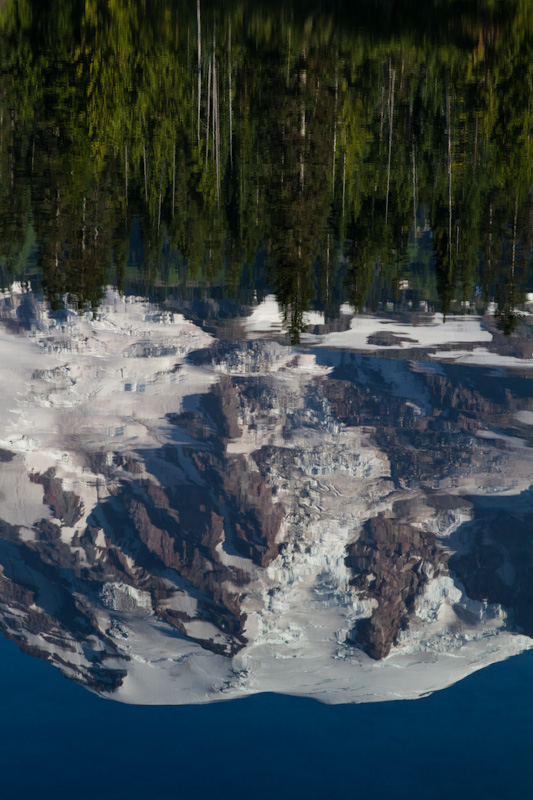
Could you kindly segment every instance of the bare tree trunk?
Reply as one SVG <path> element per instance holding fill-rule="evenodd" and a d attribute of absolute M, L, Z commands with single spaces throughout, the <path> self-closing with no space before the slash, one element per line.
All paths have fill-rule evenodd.
<path fill-rule="evenodd" d="M 282 146 L 281 159 L 280 180 L 280 184 L 283 188 L 284 182 L 284 176 L 285 156 L 284 152 L 285 140 L 285 127 L 286 126 L 282 125 Z"/>
<path fill-rule="evenodd" d="M 176 171 L 176 144 L 174 141 L 173 148 L 173 172 L 172 195 L 172 217 L 174 217 L 175 207 L 175 193 Z"/>
<path fill-rule="evenodd" d="M 214 160 L 216 157 L 216 130 L 215 107 L 215 94 L 216 90 L 215 85 L 216 71 L 215 58 L 213 55 L 212 77 L 211 100 L 212 105 L 211 118 L 211 134 L 213 158 Z"/>
<path fill-rule="evenodd" d="M 326 260 L 326 308 L 329 302 L 330 289 L 329 284 L 329 275 L 330 253 L 330 233 L 328 229 L 327 237 Z"/>
<path fill-rule="evenodd" d="M 342 195 L 342 219 L 344 223 L 345 205 L 345 196 L 346 174 L 346 150 L 343 156 L 343 172 Z"/>
<path fill-rule="evenodd" d="M 14 142 L 15 120 L 15 113 L 12 109 L 11 114 L 11 136 L 10 159 L 10 188 L 12 192 L 14 190 L 15 162 L 15 147 L 13 146 Z M 58 133 L 59 136 L 59 130 Z"/>
<path fill-rule="evenodd" d="M 288 48 L 287 65 L 286 82 L 287 86 L 289 85 L 290 77 L 290 67 L 291 45 L 291 29 L 289 26 L 288 37 Z"/>
<path fill-rule="evenodd" d="M 488 240 L 489 238 L 488 249 L 488 255 L 487 259 L 489 275 L 489 279 L 490 281 L 491 265 L 492 238 L 492 202 L 489 205 L 489 235 Z"/>
<path fill-rule="evenodd" d="M 146 151 L 144 143 L 143 145 L 143 158 L 144 176 L 145 198 L 146 202 L 148 202 L 147 178 L 147 166 Z"/>
<path fill-rule="evenodd" d="M 477 165 L 477 161 L 478 139 L 478 119 L 476 115 L 475 122 L 475 127 L 474 150 L 474 160 L 473 169 L 474 173 L 475 173 Z"/>
<path fill-rule="evenodd" d="M 230 166 L 233 167 L 232 129 L 232 72 L 231 49 L 231 23 L 230 21 L 228 32 L 228 88 L 229 110 L 229 142 L 230 162 Z"/>
<path fill-rule="evenodd" d="M 299 154 L 300 176 L 300 192 L 303 193 L 305 181 L 305 156 L 306 118 L 305 95 L 303 95 L 300 116 L 300 137 L 302 141 Z M 306 86 L 307 78 L 306 70 L 302 70 L 299 76 L 301 90 Z"/>
<path fill-rule="evenodd" d="M 215 23 L 213 20 L 213 32 L 212 55 L 212 85 L 211 90 L 212 112 L 211 124 L 212 132 L 212 139 L 213 157 L 216 164 L 216 121 L 215 117 L 216 103 L 216 56 Z"/>
<path fill-rule="evenodd" d="M 383 134 L 384 114 L 384 85 L 382 85 L 381 90 L 380 118 L 379 141 L 379 152 L 381 155 L 381 146 Z"/>
<path fill-rule="evenodd" d="M 529 148 L 531 144 L 531 124 L 530 120 L 531 110 L 531 101 L 528 101 L 527 108 L 527 153 L 529 157 Z"/>
<path fill-rule="evenodd" d="M 334 197 L 335 187 L 335 176 L 336 156 L 337 134 L 337 114 L 338 92 L 338 78 L 337 67 L 335 73 L 335 95 L 334 110 L 333 133 L 333 147 L 332 170 L 332 194 Z"/>
<path fill-rule="evenodd" d="M 413 145 L 412 152 L 412 178 L 413 200 L 413 224 L 414 240 L 416 241 L 417 236 L 416 215 L 417 206 L 416 199 L 416 173 L 415 152 L 415 148 Z"/>
<path fill-rule="evenodd" d="M 211 111 L 211 96 L 212 74 L 212 61 L 210 57 L 209 61 L 208 76 L 208 86 L 207 109 L 207 121 L 206 144 L 206 170 L 207 167 L 209 152 L 210 125 Z"/>
<path fill-rule="evenodd" d="M 83 223 L 82 228 L 82 242 L 81 240 L 82 252 L 86 251 L 85 250 L 86 244 L 86 197 L 84 197 L 83 200 L 82 223 Z"/>
<path fill-rule="evenodd" d="M 394 105 L 394 94 L 396 73 L 389 63 L 389 141 L 388 152 L 387 175 L 386 201 L 385 224 L 386 226 L 388 223 L 388 214 L 389 200 L 390 180 L 391 158 L 392 147 L 393 129 Z"/>
<path fill-rule="evenodd" d="M 220 189 L 220 138 L 219 115 L 219 99 L 218 76 L 216 65 L 216 58 L 214 54 L 213 75 L 213 104 L 214 102 L 213 116 L 214 150 L 216 171 L 217 205 L 219 201 Z"/>
<path fill-rule="evenodd" d="M 201 23 L 200 0 L 197 0 L 197 144 L 200 145 L 200 126 L 201 104 Z"/>
<path fill-rule="evenodd" d="M 128 205 L 128 160 L 127 145 L 125 145 L 124 150 L 124 155 L 125 177 L 125 197 L 126 209 Z"/>
<path fill-rule="evenodd" d="M 451 253 L 452 209 L 452 158 L 451 135 L 451 120 L 450 97 L 448 82 L 446 84 L 446 109 L 447 131 L 447 159 L 448 181 L 448 207 L 449 217 L 448 224 L 449 228 L 448 232 L 449 238 L 449 270 L 451 270 Z"/>
<path fill-rule="evenodd" d="M 511 276 L 514 282 L 515 269 L 516 249 L 516 237 L 517 223 L 518 201 L 518 196 L 516 196 L 515 201 L 514 217 L 513 226 L 513 233 L 512 256 L 512 263 Z"/>
<path fill-rule="evenodd" d="M 256 181 L 256 211 L 255 222 L 256 226 L 258 226 L 259 218 L 259 183 L 260 182 Z M 256 168 L 258 165 L 258 154 L 256 151 Z"/>
<path fill-rule="evenodd" d="M 158 234 L 159 234 L 161 219 L 162 194 L 162 170 L 161 168 L 160 179 L 159 199 L 158 204 Z"/>

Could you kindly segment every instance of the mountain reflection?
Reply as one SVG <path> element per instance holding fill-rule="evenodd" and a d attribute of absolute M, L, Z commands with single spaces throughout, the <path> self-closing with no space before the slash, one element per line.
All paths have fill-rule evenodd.
<path fill-rule="evenodd" d="M 331 703 L 414 696 L 445 686 L 482 666 L 531 646 L 533 634 L 531 527 L 533 520 L 533 406 L 530 338 L 506 338 L 474 316 L 446 323 L 436 315 L 426 315 L 393 346 L 379 343 L 380 327 L 399 328 L 399 320 L 381 318 L 355 318 L 346 332 L 307 337 L 305 350 L 246 335 L 246 319 L 234 341 L 217 340 L 170 307 L 106 290 L 97 313 L 53 312 L 41 297 L 16 287 L 0 297 L 2 359 L 0 597 L 1 629 L 26 652 L 56 664 L 68 677 L 125 702 L 198 702 L 268 690 L 310 695 Z M 368 334 L 348 351 L 327 337 L 358 333 L 358 325 Z"/>
<path fill-rule="evenodd" d="M 432 3 L 383 2 L 294 4 L 251 2 L 100 0 L 0 0 L 0 629 L 26 652 L 56 665 L 67 677 L 124 702 L 187 704 L 271 690 L 313 696 L 330 703 L 418 696 L 531 646 L 533 638 L 533 486 L 532 81 L 533 2 Z"/>
<path fill-rule="evenodd" d="M 309 311 L 321 311 L 326 325 L 334 326 L 345 301 L 357 309 L 375 310 L 388 303 L 405 308 L 458 312 L 461 303 L 482 313 L 493 300 L 500 329 L 509 335 L 523 319 L 517 311 L 531 285 L 531 48 L 533 21 L 531 1 L 469 4 L 416 4 L 396 2 L 315 4 L 313 17 L 298 3 L 286 8 L 245 0 L 227 3 L 120 0 L 113 2 L 5 0 L 0 7 L 0 267 L 2 284 L 29 280 L 59 309 L 66 297 L 80 308 L 99 308 L 107 283 L 137 293 L 227 302 L 229 316 L 273 291 L 282 310 L 285 331 L 291 342 L 299 342 Z"/>

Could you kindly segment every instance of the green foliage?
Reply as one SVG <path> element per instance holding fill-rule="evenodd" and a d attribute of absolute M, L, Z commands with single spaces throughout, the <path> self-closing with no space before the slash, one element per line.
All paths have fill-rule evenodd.
<path fill-rule="evenodd" d="M 395 0 L 363 4 L 317 3 L 311 16 L 305 3 L 197 2 L 174 3 L 169 0 L 5 0 L 0 6 L 0 268 L 3 282 L 35 272 L 36 259 L 45 291 L 57 305 L 66 294 L 83 306 L 97 307 L 106 282 L 128 287 L 174 285 L 183 292 L 198 286 L 249 302 L 256 288 L 270 286 L 282 306 L 291 341 L 298 341 L 309 308 L 322 308 L 330 320 L 346 300 L 359 310 L 389 301 L 439 304 L 446 314 L 467 301 L 479 304 L 496 296 L 505 330 L 530 278 L 533 150 L 531 142 L 533 114 L 533 0 L 421 4 Z"/>

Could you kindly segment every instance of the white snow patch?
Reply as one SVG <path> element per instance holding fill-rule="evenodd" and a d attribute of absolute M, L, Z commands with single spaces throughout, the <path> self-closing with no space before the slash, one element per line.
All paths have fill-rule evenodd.
<path fill-rule="evenodd" d="M 112 610 L 133 612 L 131 611 L 152 612 L 152 603 L 150 593 L 138 589 L 130 585 L 122 583 L 105 583 L 101 590 L 100 597 L 105 607 Z"/>
<path fill-rule="evenodd" d="M 440 350 L 434 353 L 430 354 L 431 358 L 444 360 L 459 364 L 508 368 L 533 368 L 533 358 L 520 358 L 502 355 L 489 351 L 485 348 L 477 347 L 471 351 L 463 350 L 458 350 L 448 351 Z"/>
<path fill-rule="evenodd" d="M 523 410 L 518 412 L 513 416 L 520 422 L 526 425 L 533 425 L 533 411 Z"/>
<path fill-rule="evenodd" d="M 350 330 L 332 333 L 320 337 L 319 346 L 324 347 L 374 351 L 383 350 L 382 346 L 368 343 L 368 338 L 376 334 L 390 333 L 400 337 L 405 337 L 409 341 L 399 341 L 393 345 L 395 348 L 434 347 L 439 345 L 472 342 L 492 342 L 492 334 L 483 328 L 479 317 L 468 316 L 448 317 L 445 322 L 442 314 L 437 313 L 425 324 L 417 325 L 402 323 L 373 316 L 357 315 L 352 318 Z M 304 336 L 301 341 L 312 344 L 314 339 Z"/>

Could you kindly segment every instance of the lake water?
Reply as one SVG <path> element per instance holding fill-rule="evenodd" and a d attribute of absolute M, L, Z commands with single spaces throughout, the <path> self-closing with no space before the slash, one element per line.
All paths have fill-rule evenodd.
<path fill-rule="evenodd" d="M 351 796 L 520 798 L 530 794 L 533 617 L 533 172 L 531 91 L 533 4 L 529 1 L 472 4 L 342 3 L 184 2 L 102 2 L 6 0 L 0 3 L 0 608 L 4 789 L 7 797 L 317 797 Z"/>
<path fill-rule="evenodd" d="M 422 700 L 350 706 L 328 706 L 307 700 L 271 695 L 198 707 L 133 707 L 102 700 L 65 681 L 53 669 L 21 655 L 11 643 L 2 643 L 2 666 L 4 738 L 1 758 L 5 797 L 63 797 L 75 792 L 78 798 L 102 797 L 117 800 L 149 796 L 162 800 L 179 797 L 272 797 L 323 798 L 348 793 L 352 796 L 436 797 L 523 798 L 529 796 L 532 774 L 530 752 L 533 699 L 531 691 L 531 653 L 480 672 L 449 689 Z"/>

